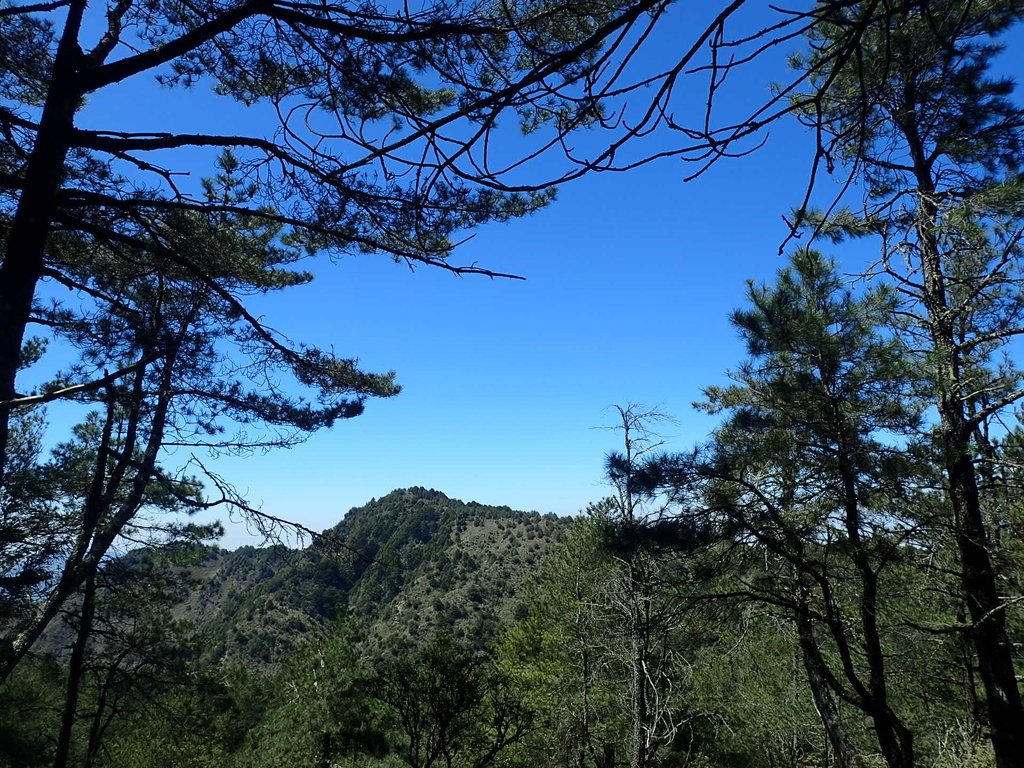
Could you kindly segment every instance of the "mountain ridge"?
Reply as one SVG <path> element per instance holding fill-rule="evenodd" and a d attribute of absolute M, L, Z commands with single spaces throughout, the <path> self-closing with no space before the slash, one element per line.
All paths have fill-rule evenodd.
<path fill-rule="evenodd" d="M 304 549 L 294 550 L 279 546 L 216 550 L 188 572 L 196 584 L 178 609 L 180 616 L 195 623 L 203 638 L 207 662 L 234 661 L 248 665 L 274 665 L 320 626 L 345 617 L 356 623 L 368 644 L 380 648 L 416 645 L 440 630 L 481 642 L 493 636 L 499 627 L 511 621 L 528 579 L 571 519 L 453 499 L 438 490 L 416 487 L 395 490 L 353 509 Z"/>

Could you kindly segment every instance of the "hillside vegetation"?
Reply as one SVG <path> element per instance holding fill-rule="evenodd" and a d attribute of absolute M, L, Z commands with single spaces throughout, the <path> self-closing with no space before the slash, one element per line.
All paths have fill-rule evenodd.
<path fill-rule="evenodd" d="M 816 0 L 738 38 L 732 23 L 752 6 L 729 2 L 677 66 L 648 77 L 633 72 L 649 30 L 670 2 L 293 3 L 288 0 L 109 0 L 106 32 L 88 53 L 79 42 L 100 12 L 81 0 L 14 4 L 0 0 L 0 187 L 8 190 L 0 299 L 0 768 L 1024 768 L 1024 365 L 1024 111 L 1001 67 L 1001 36 L 1024 17 L 1020 0 Z M 251 311 L 250 298 L 312 280 L 298 265 L 318 253 L 384 250 L 401 262 L 490 274 L 448 262 L 452 247 L 476 224 L 522 216 L 554 199 L 547 186 L 519 176 L 545 149 L 517 161 L 491 142 L 493 127 L 514 112 L 525 136 L 544 133 L 584 171 L 645 164 L 616 143 L 595 163 L 567 133 L 578 127 L 616 129 L 677 155 L 654 134 L 659 124 L 694 141 L 694 178 L 785 114 L 807 129 L 811 175 L 789 216 L 786 262 L 728 315 L 746 351 L 724 375 L 712 370 L 694 408 L 716 421 L 698 442 L 672 451 L 659 433 L 669 416 L 637 403 L 616 404 L 618 448 L 604 455 L 605 492 L 572 521 L 455 500 L 422 487 L 397 491 L 357 509 L 307 546 L 210 550 L 222 527 L 192 523 L 194 512 L 228 508 L 271 536 L 290 523 L 254 508 L 199 457 L 287 446 L 362 411 L 367 398 L 398 395 L 394 374 L 362 372 L 354 360 L 289 340 Z M 153 68 L 161 83 L 209 83 L 241 104 L 272 101 L 283 123 L 263 138 L 84 130 L 74 121 L 87 96 Z M 645 335 L 658 324 L 689 335 L 702 331 L 624 279 L 614 301 L 594 304 L 630 341 L 595 334 L 594 358 L 626 375 L 677 351 Z M 749 122 L 715 128 L 729 74 L 779 45 L 791 50 L 789 85 L 775 86 Z M 151 151 L 224 148 L 200 199 L 190 200 L 180 171 L 154 163 Z M 667 102 L 679 77 L 707 77 L 694 129 Z M 639 122 L 614 106 L 634 73 L 655 99 Z M 82 419 L 56 441 L 41 408 L 53 401 L 83 405 Z M 21 370 L 39 365 L 51 339 L 68 363 L 23 393 Z M 855 239 L 876 247 L 822 252 Z M 138 186 L 127 171 L 152 176 L 157 186 Z"/>
<path fill-rule="evenodd" d="M 264 665 L 279 662 L 319 628 L 341 617 L 352 616 L 366 636 L 366 644 L 381 649 L 414 644 L 443 628 L 457 639 L 488 640 L 511 621 L 529 575 L 535 574 L 548 550 L 567 527 L 567 519 L 453 500 L 438 491 L 415 488 L 398 490 L 350 511 L 342 521 L 304 549 L 244 547 L 234 551 L 215 551 L 187 572 L 195 584 L 178 613 L 196 624 L 205 639 L 204 659 L 211 663 L 226 660 Z"/>

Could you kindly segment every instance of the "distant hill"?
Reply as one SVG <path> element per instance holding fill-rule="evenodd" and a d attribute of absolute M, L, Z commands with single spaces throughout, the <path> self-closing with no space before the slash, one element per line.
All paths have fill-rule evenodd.
<path fill-rule="evenodd" d="M 566 518 L 459 501 L 434 490 L 411 488 L 396 491 L 350 511 L 341 522 L 304 550 L 244 547 L 234 551 L 217 551 L 192 571 L 197 583 L 180 609 L 183 615 L 196 623 L 206 638 L 206 654 L 208 661 L 230 660 L 270 665 L 291 651 L 313 628 L 346 614 L 357 622 L 376 651 L 429 639 L 440 627 L 458 636 L 486 639 L 512 619 L 525 583 L 569 522 Z"/>

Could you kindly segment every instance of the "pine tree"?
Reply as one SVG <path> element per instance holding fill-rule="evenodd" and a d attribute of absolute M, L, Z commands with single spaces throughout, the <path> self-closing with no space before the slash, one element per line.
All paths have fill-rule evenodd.
<path fill-rule="evenodd" d="M 39 320 L 78 357 L 67 373 L 19 402 L 27 410 L 61 397 L 95 408 L 67 442 L 60 443 L 45 500 L 48 521 L 60 520 L 59 548 L 48 556 L 46 583 L 26 621 L 8 624 L 3 631 L 9 642 L 0 656 L 0 681 L 6 677 L 61 609 L 117 544 L 146 526 L 146 512 L 208 509 L 230 505 L 243 511 L 250 508 L 194 457 L 184 466 L 163 467 L 164 445 L 216 451 L 246 451 L 257 447 L 286 446 L 331 423 L 360 414 L 366 395 L 388 396 L 398 391 L 391 376 L 362 373 L 354 363 L 313 348 L 292 348 L 263 328 L 241 307 L 234 292 L 268 292 L 304 282 L 309 277 L 290 268 L 298 253 L 278 238 L 280 226 L 246 216 L 223 213 L 213 225 L 189 212 L 176 212 L 164 221 L 174 245 L 154 243 L 148 252 L 134 247 L 90 248 L 73 237 L 65 245 L 64 279 L 90 297 L 74 311 L 60 305 L 38 309 Z M 227 154 L 221 160 L 222 174 L 207 182 L 207 198 L 246 200 L 256 192 L 237 178 L 235 160 Z M 216 291 L 185 262 L 189 259 L 204 263 L 204 274 L 220 277 Z M 98 386 L 71 384 L 94 375 L 103 370 Z M 33 534 L 42 544 L 56 540 Z M 203 481 L 212 486 L 204 496 Z"/>
<path fill-rule="evenodd" d="M 733 386 L 707 388 L 704 409 L 727 416 L 708 446 L 692 455 L 656 457 L 645 470 L 647 484 L 676 486 L 682 519 L 698 520 L 705 531 L 716 531 L 719 542 L 709 555 L 732 560 L 730 568 L 741 585 L 732 596 L 780 608 L 793 625 L 812 694 L 834 754 L 843 766 L 852 764 L 853 751 L 840 721 L 839 703 L 858 709 L 870 720 L 883 758 L 891 768 L 911 768 L 915 763 L 914 737 L 894 705 L 891 641 L 899 627 L 885 601 L 897 586 L 891 573 L 906 542 L 914 540 L 918 525 L 912 500 L 926 477 L 926 465 L 915 462 L 912 447 L 922 409 L 909 359 L 896 340 L 881 333 L 877 322 L 892 298 L 879 290 L 859 297 L 841 285 L 834 265 L 817 252 L 801 249 L 772 286 L 749 286 L 750 307 L 731 316 L 747 346 L 749 358 L 733 375 Z"/>
<path fill-rule="evenodd" d="M 1001 359 L 1008 341 L 1024 331 L 1024 285 L 1022 281 L 1019 162 L 1024 144 L 1024 112 L 1012 100 L 1012 81 L 992 77 L 988 71 L 999 48 L 992 40 L 1021 17 L 1020 3 L 965 3 L 948 1 L 912 6 L 883 23 L 868 24 L 856 56 L 841 66 L 821 61 L 814 52 L 798 63 L 818 82 L 831 81 L 830 90 L 805 117 L 820 130 L 820 154 L 839 164 L 865 192 L 862 209 L 802 217 L 834 237 L 873 235 L 881 239 L 881 254 L 871 274 L 894 285 L 904 301 L 894 315 L 895 329 L 910 347 L 924 350 L 939 418 L 935 433 L 951 509 L 949 525 L 954 535 L 971 639 L 986 700 L 985 721 L 1001 768 L 1024 765 L 1024 712 L 1017 678 L 991 524 L 981 488 L 979 461 L 985 461 L 987 425 L 1024 396 L 1019 373 Z M 831 24 L 820 26 L 812 40 L 812 51 L 832 39 L 866 12 L 862 4 L 835 9 Z"/>

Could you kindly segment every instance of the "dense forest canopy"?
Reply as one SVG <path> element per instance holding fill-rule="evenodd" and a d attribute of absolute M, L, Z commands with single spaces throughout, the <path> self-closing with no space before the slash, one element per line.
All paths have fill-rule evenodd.
<path fill-rule="evenodd" d="M 1020 3 L 983 0 L 827 1 L 775 14 L 748 32 L 731 25 L 746 3 L 712 4 L 663 67 L 647 70 L 646 44 L 670 11 L 666 2 L 311 4 L 263 0 L 123 0 L 92 8 L 83 0 L 0 4 L 0 766 L 255 765 L 548 766 L 1024 766 L 1019 405 L 1024 383 L 1015 355 L 1024 325 L 1022 156 L 1024 116 L 1013 82 L 992 71 L 1000 36 L 1024 13 Z M 300 551 L 281 546 L 225 552 L 212 548 L 221 526 L 191 522 L 197 510 L 234 509 L 270 538 L 293 522 L 260 511 L 204 462 L 205 455 L 285 448 L 400 391 L 394 373 L 365 372 L 354 359 L 286 338 L 252 308 L 251 298 L 308 283 L 310 261 L 382 252 L 403 264 L 510 278 L 456 259 L 458 241 L 477 226 L 522 217 L 552 202 L 554 184 L 676 156 L 694 161 L 693 177 L 727 157 L 755 150 L 763 130 L 779 119 L 802 122 L 815 159 L 805 198 L 791 201 L 792 248 L 773 281 L 748 284 L 747 303 L 730 316 L 747 354 L 696 406 L 720 420 L 704 442 L 683 453 L 663 450 L 664 413 L 633 403 L 616 407 L 621 446 L 605 458 L 606 493 L 573 522 L 452 499 L 418 487 L 369 502 Z M 142 76 L 168 88 L 206 88 L 259 118 L 218 132 L 131 131 L 86 112 L 89 98 Z M 785 44 L 799 45 L 788 82 L 745 96 L 739 118 L 715 108 L 734 74 Z M 82 419 L 64 435 L 46 429 L 46 405 L 77 405 Z M 854 239 L 870 257 L 847 275 L 829 253 Z M 704 90 L 698 109 L 677 110 L 676 89 L 696 80 Z M 818 207 L 821 176 L 834 175 L 844 192 Z M 43 370 L 47 345 L 65 353 L 62 370 Z"/>

